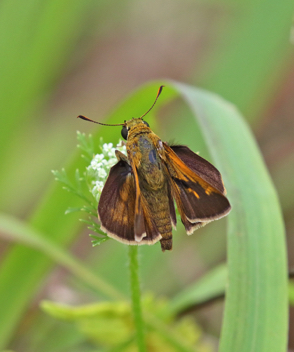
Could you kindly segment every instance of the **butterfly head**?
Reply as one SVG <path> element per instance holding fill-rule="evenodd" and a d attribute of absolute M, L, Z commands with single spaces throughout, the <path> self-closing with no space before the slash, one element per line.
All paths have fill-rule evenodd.
<path fill-rule="evenodd" d="M 149 129 L 149 124 L 140 117 L 141 118 L 134 118 L 125 122 L 122 128 L 121 133 L 122 137 L 126 140 L 127 140 L 130 133 L 144 133 L 149 132 L 150 128 Z"/>

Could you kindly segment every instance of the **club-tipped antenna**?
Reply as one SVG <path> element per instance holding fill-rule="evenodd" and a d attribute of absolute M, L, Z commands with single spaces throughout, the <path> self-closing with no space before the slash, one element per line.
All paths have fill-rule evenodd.
<path fill-rule="evenodd" d="M 125 123 L 117 124 L 107 124 L 99 122 L 92 120 L 87 117 L 83 115 L 80 115 L 76 117 L 87 121 L 89 121 L 98 124 L 106 126 L 121 126 L 125 125 Z M 150 111 L 154 106 L 157 100 L 161 93 L 164 86 L 162 86 L 164 85 L 160 86 L 159 90 L 158 90 L 156 98 L 154 102 L 148 111 L 143 114 L 140 118 L 141 119 L 147 114 L 150 112 Z"/>
<path fill-rule="evenodd" d="M 124 123 L 118 124 L 107 124 L 98 122 L 90 119 L 85 116 L 81 115 L 80 115 L 76 118 L 78 118 L 88 121 L 98 124 L 106 126 L 120 126 L 124 125 Z"/>
<path fill-rule="evenodd" d="M 140 118 L 142 119 L 143 117 L 149 113 L 154 106 L 161 93 L 164 86 L 162 86 L 164 85 L 160 86 L 159 90 L 158 90 L 156 98 L 153 104 L 148 111 L 143 114 Z"/>

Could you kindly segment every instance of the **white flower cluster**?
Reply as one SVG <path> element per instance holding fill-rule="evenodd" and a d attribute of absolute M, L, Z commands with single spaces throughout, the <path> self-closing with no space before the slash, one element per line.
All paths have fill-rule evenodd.
<path fill-rule="evenodd" d="M 102 154 L 96 154 L 93 158 L 90 164 L 87 169 L 88 176 L 95 180 L 90 183 L 92 183 L 91 192 L 96 199 L 99 200 L 100 196 L 108 175 L 110 169 L 117 161 L 115 154 L 115 150 L 118 150 L 125 154 L 126 154 L 126 148 L 119 140 L 119 144 L 114 148 L 112 143 L 104 143 L 102 146 Z"/>

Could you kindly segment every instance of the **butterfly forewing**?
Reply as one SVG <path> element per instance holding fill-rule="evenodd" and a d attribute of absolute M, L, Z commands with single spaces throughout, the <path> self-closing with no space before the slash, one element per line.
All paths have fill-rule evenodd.
<path fill-rule="evenodd" d="M 220 172 L 210 163 L 206 160 L 190 150 L 187 146 L 179 145 L 169 146 L 185 164 L 195 173 L 206 181 L 212 186 L 224 194 L 226 194 L 225 189 Z"/>
<path fill-rule="evenodd" d="M 127 242 L 134 240 L 134 223 L 135 201 L 135 186 L 133 177 L 131 172 L 131 168 L 126 161 L 121 160 L 111 168 L 109 175 L 102 191 L 98 207 L 98 214 L 101 222 L 102 228 L 111 237 Z"/>
<path fill-rule="evenodd" d="M 111 237 L 121 242 L 129 244 L 151 244 L 158 241 L 162 238 L 154 226 L 152 220 L 146 216 L 144 205 L 144 199 L 139 193 L 139 198 L 136 195 L 135 177 L 132 168 L 126 160 L 121 160 L 111 168 L 110 172 L 101 194 L 98 207 L 98 213 L 101 224 L 101 229 L 107 233 Z M 139 199 L 139 203 L 137 207 L 138 211 L 136 215 L 136 199 Z"/>

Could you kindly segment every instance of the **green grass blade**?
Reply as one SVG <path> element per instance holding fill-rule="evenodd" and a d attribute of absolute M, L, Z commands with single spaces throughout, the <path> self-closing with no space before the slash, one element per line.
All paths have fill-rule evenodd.
<path fill-rule="evenodd" d="M 10 241 L 16 242 L 38 250 L 50 258 L 56 263 L 66 268 L 74 275 L 106 297 L 119 300 L 125 298 L 121 294 L 112 287 L 96 274 L 86 267 L 76 258 L 71 255 L 37 231 L 31 228 L 30 226 L 11 216 L 0 214 L 0 227 L 1 237 L 3 237 Z"/>
<path fill-rule="evenodd" d="M 174 82 L 172 86 L 182 95 L 189 105 L 199 123 L 215 163 L 222 173 L 232 207 L 232 211 L 228 217 L 228 269 L 229 273 L 224 317 L 220 345 L 220 352 L 273 352 L 286 351 L 288 315 L 287 308 L 288 300 L 287 271 L 284 227 L 278 198 L 257 146 L 246 124 L 234 106 L 212 93 Z"/>

